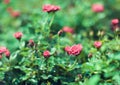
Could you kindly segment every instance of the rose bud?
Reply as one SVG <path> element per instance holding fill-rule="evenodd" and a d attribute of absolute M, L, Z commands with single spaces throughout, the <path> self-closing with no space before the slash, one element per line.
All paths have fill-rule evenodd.
<path fill-rule="evenodd" d="M 96 48 L 100 48 L 102 46 L 102 42 L 98 41 L 96 41 L 95 40 L 94 45 Z"/>
<path fill-rule="evenodd" d="M 5 56 L 8 57 L 10 56 L 10 51 L 7 49 L 5 53 Z"/>
<path fill-rule="evenodd" d="M 111 22 L 112 25 L 118 25 L 119 21 L 118 19 L 112 19 Z"/>
<path fill-rule="evenodd" d="M 67 26 L 66 26 L 62 28 L 63 32 L 69 33 L 73 34 L 74 32 L 75 31 L 71 28 Z"/>
<path fill-rule="evenodd" d="M 63 30 L 59 30 L 57 34 L 60 35 L 63 33 Z"/>
<path fill-rule="evenodd" d="M 10 0 L 4 0 L 4 1 L 5 4 L 9 4 L 10 2 Z"/>
<path fill-rule="evenodd" d="M 92 53 L 89 53 L 88 56 L 88 58 L 91 58 L 92 57 Z"/>
<path fill-rule="evenodd" d="M 43 52 L 43 56 L 46 58 L 49 58 L 50 56 L 50 52 L 47 50 Z"/>
<path fill-rule="evenodd" d="M 19 40 L 20 40 L 23 35 L 22 32 L 16 32 L 14 35 L 15 38 Z"/>
<path fill-rule="evenodd" d="M 31 39 L 30 38 L 28 45 L 32 47 L 35 45 L 34 41 Z"/>
<path fill-rule="evenodd" d="M 12 17 L 16 17 L 20 16 L 20 12 L 18 11 L 13 11 L 10 13 Z"/>
<path fill-rule="evenodd" d="M 104 10 L 104 6 L 101 4 L 93 4 L 92 7 L 92 11 L 98 13 L 99 12 L 103 12 Z"/>
<path fill-rule="evenodd" d="M 54 12 L 60 10 L 60 7 L 58 6 L 47 4 L 43 6 L 42 9 L 44 12 L 49 12 L 47 13 L 51 12 Z"/>

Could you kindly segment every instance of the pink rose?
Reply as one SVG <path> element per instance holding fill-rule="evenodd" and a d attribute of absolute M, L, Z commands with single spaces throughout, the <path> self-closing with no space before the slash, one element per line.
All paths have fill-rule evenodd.
<path fill-rule="evenodd" d="M 92 7 L 92 11 L 98 13 L 99 12 L 103 12 L 104 10 L 104 6 L 101 4 L 93 4 Z"/>
<path fill-rule="evenodd" d="M 43 56 L 46 58 L 50 57 L 50 52 L 47 50 L 43 52 Z"/>
<path fill-rule="evenodd" d="M 119 20 L 117 19 L 112 19 L 111 22 L 112 25 L 117 25 L 119 22 Z"/>
<path fill-rule="evenodd" d="M 71 48 L 70 46 L 66 46 L 65 49 L 65 50 L 70 56 Z"/>
<path fill-rule="evenodd" d="M 73 34 L 74 32 L 75 31 L 71 28 L 67 26 L 66 26 L 62 28 L 63 32 L 69 33 Z"/>
<path fill-rule="evenodd" d="M 54 12 L 60 10 L 60 7 L 58 6 L 47 4 L 42 7 L 42 8 L 44 12 L 49 12 L 47 13 L 51 12 Z"/>
<path fill-rule="evenodd" d="M 0 54 L 2 57 L 2 54 L 5 54 L 6 57 L 9 57 L 10 56 L 10 52 L 9 51 L 6 47 L 0 47 Z"/>
<path fill-rule="evenodd" d="M 1 54 L 5 52 L 6 52 L 6 47 L 0 47 L 0 54 Z"/>
<path fill-rule="evenodd" d="M 82 50 L 82 48 L 83 48 L 81 44 L 76 44 L 78 45 L 74 45 L 70 47 L 71 46 L 67 46 L 66 45 L 65 50 L 69 55 L 73 55 L 76 56 L 80 54 Z"/>
<path fill-rule="evenodd" d="M 23 35 L 22 32 L 16 32 L 14 35 L 15 38 L 19 40 L 20 40 Z"/>
<path fill-rule="evenodd" d="M 100 48 L 102 46 L 102 42 L 98 41 L 96 41 L 95 40 L 94 45 L 96 48 Z"/>

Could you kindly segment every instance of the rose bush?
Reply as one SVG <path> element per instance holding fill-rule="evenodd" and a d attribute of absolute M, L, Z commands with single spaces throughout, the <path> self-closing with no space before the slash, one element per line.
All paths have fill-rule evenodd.
<path fill-rule="evenodd" d="M 67 1 L 61 0 L 5 0 L 1 0 L 0 3 L 0 63 L 0 84 L 3 85 L 120 85 L 120 27 L 119 23 L 120 15 L 119 9 L 120 1 L 118 0 L 102 0 L 104 1 L 96 0 L 65 0 Z"/>

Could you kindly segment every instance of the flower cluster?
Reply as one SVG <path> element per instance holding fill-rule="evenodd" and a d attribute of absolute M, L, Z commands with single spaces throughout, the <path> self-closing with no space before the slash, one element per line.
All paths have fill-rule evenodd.
<path fill-rule="evenodd" d="M 73 55 L 76 56 L 80 54 L 82 50 L 82 48 L 83 48 L 81 44 L 77 44 L 77 45 L 70 46 L 66 46 L 65 49 L 65 50 L 69 55 Z"/>
<path fill-rule="evenodd" d="M 55 12 L 61 9 L 59 8 L 61 7 L 49 4 L 47 4 L 43 6 L 43 11 L 45 12 L 49 12 L 47 13 L 51 12 Z"/>

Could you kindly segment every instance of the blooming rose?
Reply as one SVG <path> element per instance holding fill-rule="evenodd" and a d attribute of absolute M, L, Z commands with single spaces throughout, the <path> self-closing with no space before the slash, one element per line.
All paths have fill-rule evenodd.
<path fill-rule="evenodd" d="M 76 44 L 78 45 L 74 45 L 70 47 L 71 46 L 67 46 L 66 45 L 65 50 L 69 55 L 73 55 L 76 56 L 80 54 L 82 50 L 82 45 L 80 44 Z"/>
<path fill-rule="evenodd" d="M 98 41 L 96 41 L 95 40 L 94 45 L 96 48 L 100 48 L 102 46 L 102 42 Z"/>
<path fill-rule="evenodd" d="M 15 38 L 19 40 L 20 40 L 23 35 L 22 32 L 16 32 L 14 35 Z"/>
<path fill-rule="evenodd" d="M 51 12 L 54 12 L 60 10 L 60 7 L 58 6 L 47 4 L 42 7 L 42 8 L 44 12 L 49 12 L 47 13 Z"/>
<path fill-rule="evenodd" d="M 98 13 L 99 12 L 103 12 L 104 10 L 104 6 L 101 4 L 93 4 L 92 7 L 92 11 Z"/>
<path fill-rule="evenodd" d="M 71 28 L 67 26 L 66 26 L 62 28 L 63 31 L 67 33 L 72 33 L 70 34 L 74 33 L 74 30 Z"/>
<path fill-rule="evenodd" d="M 50 57 L 50 52 L 47 50 L 43 52 L 43 56 L 46 58 Z"/>
<path fill-rule="evenodd" d="M 33 46 L 35 45 L 34 41 L 31 39 L 30 38 L 28 45 L 32 47 Z"/>

